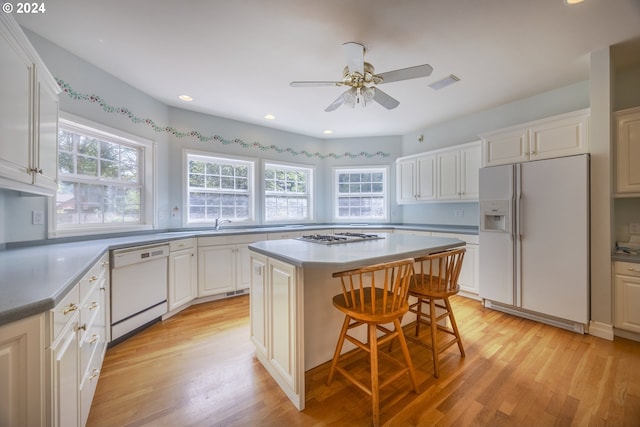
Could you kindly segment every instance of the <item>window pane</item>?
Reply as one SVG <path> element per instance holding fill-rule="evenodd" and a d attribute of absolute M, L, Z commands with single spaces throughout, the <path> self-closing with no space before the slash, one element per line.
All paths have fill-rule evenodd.
<path fill-rule="evenodd" d="M 142 149 L 122 143 L 86 135 L 80 131 L 61 128 L 58 134 L 58 172 L 61 180 L 56 197 L 56 224 L 63 225 L 101 224 L 110 223 L 142 223 L 142 186 L 139 175 Z"/>
<path fill-rule="evenodd" d="M 378 170 L 370 169 L 360 171 L 359 170 L 346 170 L 336 171 L 335 177 L 336 181 L 335 185 L 337 190 L 336 199 L 335 216 L 338 218 L 357 218 L 386 219 L 385 173 L 384 170 Z"/>
<path fill-rule="evenodd" d="M 248 220 L 250 209 L 249 203 L 250 183 L 249 177 L 251 172 L 252 163 L 243 161 L 234 161 L 220 158 L 188 155 L 189 167 L 189 184 L 191 189 L 203 189 L 198 192 L 190 191 L 188 206 L 189 217 L 186 222 L 214 222 L 216 218 L 237 219 Z M 192 206 L 203 206 L 205 210 L 194 210 L 196 216 L 191 216 Z"/>
<path fill-rule="evenodd" d="M 311 199 L 308 183 L 311 176 L 312 170 L 308 168 L 276 165 L 265 165 L 265 190 L 268 194 L 265 195 L 264 206 L 265 204 L 265 220 L 269 221 L 278 220 L 284 221 L 310 219 L 311 215 L 310 209 Z"/>

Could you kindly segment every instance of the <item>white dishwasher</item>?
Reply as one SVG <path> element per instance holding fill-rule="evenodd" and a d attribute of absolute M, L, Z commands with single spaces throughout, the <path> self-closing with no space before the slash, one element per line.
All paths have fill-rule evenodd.
<path fill-rule="evenodd" d="M 130 248 L 111 251 L 111 342 L 128 334 L 132 334 L 158 319 L 167 312 L 167 290 L 169 245 L 161 245 L 138 246 Z"/>

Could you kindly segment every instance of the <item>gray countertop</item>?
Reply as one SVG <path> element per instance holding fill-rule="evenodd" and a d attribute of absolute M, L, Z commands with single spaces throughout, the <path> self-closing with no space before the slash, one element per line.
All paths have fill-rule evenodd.
<path fill-rule="evenodd" d="M 292 239 L 264 241 L 253 243 L 249 245 L 250 250 L 269 256 L 299 267 L 335 267 L 337 271 L 404 258 L 411 258 L 430 253 L 465 245 L 465 241 L 449 238 L 402 234 L 380 233 L 383 239 L 328 245 Z"/>
<path fill-rule="evenodd" d="M 191 230 L 131 235 L 127 236 L 73 241 L 58 239 L 61 243 L 55 243 L 51 241 L 39 242 L 25 242 L 25 244 L 7 244 L 8 249 L 0 250 L 0 325 L 53 309 L 73 287 L 82 276 L 109 250 L 149 244 L 160 243 L 185 237 L 210 236 L 223 236 L 243 234 L 334 228 L 364 228 L 373 230 L 380 229 L 414 230 L 466 234 L 477 234 L 477 227 L 461 226 L 415 225 L 319 224 L 316 225 L 239 228 L 229 227 L 216 231 L 209 229 Z M 405 247 L 399 242 L 396 250 L 409 255 L 413 249 L 409 246 Z M 351 262 L 357 262 L 358 253 L 352 248 L 354 252 L 349 255 Z M 286 247 L 285 250 L 298 251 L 297 247 Z M 306 242 L 293 241 L 293 245 L 302 244 Z M 315 248 L 315 252 L 327 249 Z M 365 256 L 371 256 L 370 250 Z"/>

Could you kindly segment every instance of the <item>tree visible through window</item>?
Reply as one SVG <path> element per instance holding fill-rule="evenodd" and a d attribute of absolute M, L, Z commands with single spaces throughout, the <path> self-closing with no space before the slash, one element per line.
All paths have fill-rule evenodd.
<path fill-rule="evenodd" d="M 336 200 L 335 205 L 335 215 L 336 219 L 363 219 L 386 220 L 387 216 L 386 168 L 368 168 L 364 169 L 335 169 Z"/>
<path fill-rule="evenodd" d="M 111 224 L 141 224 L 143 207 L 142 198 L 143 182 L 141 174 L 141 167 L 143 148 L 108 136 L 96 135 L 73 126 L 61 123 L 58 134 L 58 169 L 60 181 L 56 199 L 56 221 L 59 228 L 69 226 Z"/>
<path fill-rule="evenodd" d="M 187 154 L 188 178 L 188 223 L 195 223 L 213 222 L 218 218 L 246 221 L 252 220 L 251 201 L 251 186 L 253 171 L 253 162 L 191 154 Z"/>
<path fill-rule="evenodd" d="M 311 168 L 266 163 L 264 167 L 265 199 L 265 221 L 311 220 L 311 194 L 312 172 Z"/>

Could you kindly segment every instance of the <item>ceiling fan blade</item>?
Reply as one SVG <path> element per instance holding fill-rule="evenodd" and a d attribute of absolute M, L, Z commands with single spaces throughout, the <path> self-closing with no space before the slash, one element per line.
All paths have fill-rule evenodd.
<path fill-rule="evenodd" d="M 356 88 L 351 88 L 341 94 L 336 100 L 325 109 L 326 112 L 330 112 L 335 110 L 346 102 L 350 102 L 352 103 L 355 98 L 356 94 Z"/>
<path fill-rule="evenodd" d="M 426 77 L 432 74 L 433 69 L 428 63 L 423 65 L 415 66 L 402 69 L 395 70 L 383 73 L 378 74 L 377 76 L 383 79 L 383 83 L 387 83 L 417 78 Z"/>
<path fill-rule="evenodd" d="M 358 43 L 352 42 L 348 42 L 343 44 L 347 65 L 349 72 L 357 72 L 363 75 L 364 73 L 364 46 Z"/>
<path fill-rule="evenodd" d="M 342 86 L 344 82 L 338 81 L 292 81 L 294 82 L 290 82 L 290 86 L 293 87 L 308 87 L 329 86 Z"/>
<path fill-rule="evenodd" d="M 375 92 L 373 98 L 373 100 L 377 102 L 381 105 L 387 109 L 394 109 L 399 105 L 399 101 L 398 101 L 379 89 L 377 88 L 372 88 Z"/>

